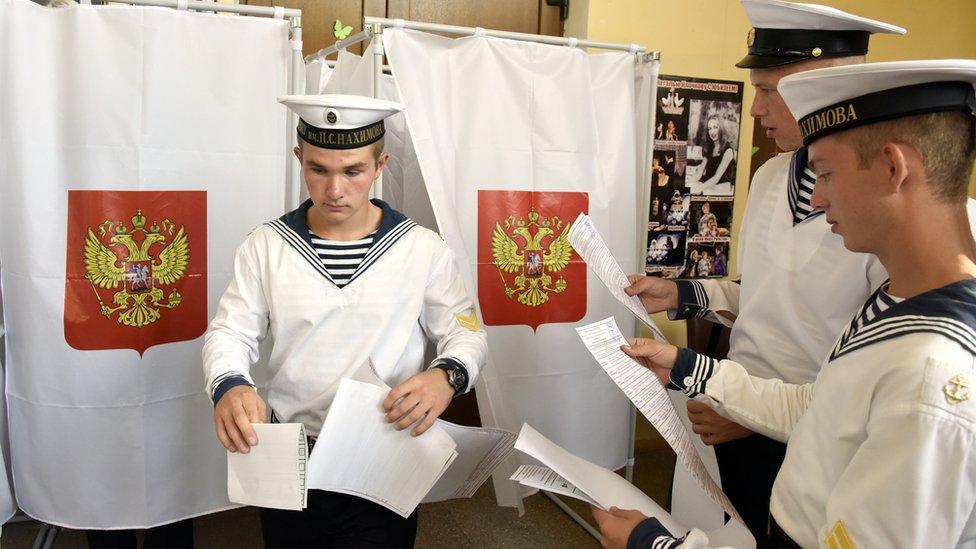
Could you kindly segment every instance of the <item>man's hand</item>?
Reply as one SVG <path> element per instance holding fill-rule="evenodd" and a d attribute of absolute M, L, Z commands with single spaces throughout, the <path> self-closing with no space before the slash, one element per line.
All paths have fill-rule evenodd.
<path fill-rule="evenodd" d="M 711 445 L 728 442 L 734 440 L 744 438 L 753 434 L 752 431 L 720 415 L 707 404 L 690 399 L 687 403 L 688 416 L 694 433 L 699 434 L 704 444 Z"/>
<path fill-rule="evenodd" d="M 612 506 L 609 513 L 596 507 L 591 506 L 591 512 L 598 525 L 602 536 L 601 543 L 604 549 L 626 549 L 629 537 L 638 524 L 648 518 L 640 512 L 635 510 L 622 510 Z"/>
<path fill-rule="evenodd" d="M 631 286 L 625 287 L 625 294 L 632 296 L 638 296 L 647 312 L 652 313 L 678 308 L 678 293 L 677 284 L 673 281 L 655 277 L 633 274 L 627 276 Z"/>
<path fill-rule="evenodd" d="M 252 386 L 240 385 L 232 388 L 222 395 L 214 410 L 214 418 L 217 437 L 223 446 L 230 452 L 236 452 L 249 453 L 250 447 L 259 443 L 251 424 L 266 422 L 267 406 Z"/>
<path fill-rule="evenodd" d="M 454 390 L 448 382 L 447 372 L 439 368 L 431 368 L 408 379 L 393 389 L 383 403 L 383 408 L 387 413 L 386 417 L 389 422 L 395 422 L 396 430 L 402 430 L 420 421 L 419 425 L 411 432 L 412 436 L 419 436 L 427 430 L 447 407 L 453 398 Z"/>
<path fill-rule="evenodd" d="M 670 374 L 677 357 L 677 347 L 648 338 L 635 338 L 629 340 L 629 344 L 621 347 L 622 351 L 653 372 L 665 387 L 668 386 Z"/>

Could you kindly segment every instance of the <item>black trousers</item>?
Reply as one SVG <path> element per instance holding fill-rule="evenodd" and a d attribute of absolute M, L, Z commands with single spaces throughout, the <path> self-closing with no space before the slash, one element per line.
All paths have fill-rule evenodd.
<path fill-rule="evenodd" d="M 772 486 L 785 457 L 786 444 L 756 434 L 745 438 L 715 445 L 715 449 L 723 490 L 742 517 L 745 523 L 756 539 L 758 549 L 773 547 L 768 533 L 769 521 L 769 508 Z"/>
<path fill-rule="evenodd" d="M 308 490 L 307 509 L 300 511 L 292 511 L 261 508 L 261 520 L 265 549 L 292 549 L 298 547 L 321 549 L 361 549 L 371 548 L 408 549 L 413 547 L 416 535 L 418 516 L 417 511 L 405 519 L 378 504 L 350 495 L 318 490 Z"/>
<path fill-rule="evenodd" d="M 144 535 L 143 549 L 193 549 L 193 527 L 192 518 L 144 530 Z M 88 543 L 90 549 L 137 549 L 137 530 L 87 530 L 86 535 Z"/>

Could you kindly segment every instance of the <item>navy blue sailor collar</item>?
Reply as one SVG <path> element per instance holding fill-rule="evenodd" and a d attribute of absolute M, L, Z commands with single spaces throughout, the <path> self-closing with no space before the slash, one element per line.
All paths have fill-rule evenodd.
<path fill-rule="evenodd" d="M 308 211 L 313 204 L 311 199 L 308 199 L 297 208 L 283 215 L 277 219 L 297 234 L 301 235 L 311 247 L 311 239 L 307 222 Z M 378 242 L 401 223 L 409 220 L 405 215 L 394 209 L 381 199 L 370 199 L 371 203 L 381 208 L 381 218 L 380 225 L 374 237 L 374 242 Z"/>
<path fill-rule="evenodd" d="M 941 334 L 965 347 L 971 354 L 976 355 L 976 278 L 959 281 L 892 304 L 858 329 L 857 322 L 860 312 L 848 327 L 830 355 L 830 361 L 871 344 L 913 333 L 924 332 Z M 887 286 L 886 282 L 872 296 L 865 306 L 870 306 Z"/>
<path fill-rule="evenodd" d="M 347 287 L 398 241 L 405 234 L 417 224 L 415 222 L 380 199 L 370 199 L 371 203 L 381 208 L 381 221 L 373 239 L 373 243 L 362 262 L 346 284 Z M 308 199 L 297 208 L 268 223 L 296 251 L 321 274 L 332 283 L 332 278 L 320 261 L 311 241 L 311 233 L 307 223 L 307 214 L 313 203 Z"/>

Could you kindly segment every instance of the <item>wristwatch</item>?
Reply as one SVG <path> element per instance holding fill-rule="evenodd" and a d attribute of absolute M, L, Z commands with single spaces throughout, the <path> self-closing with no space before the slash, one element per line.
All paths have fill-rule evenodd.
<path fill-rule="evenodd" d="M 444 370 L 447 375 L 447 380 L 449 384 L 454 390 L 454 395 L 456 396 L 462 393 L 467 389 L 469 378 L 466 368 L 455 360 L 451 359 L 442 359 L 432 363 L 431 368 L 436 368 Z"/>

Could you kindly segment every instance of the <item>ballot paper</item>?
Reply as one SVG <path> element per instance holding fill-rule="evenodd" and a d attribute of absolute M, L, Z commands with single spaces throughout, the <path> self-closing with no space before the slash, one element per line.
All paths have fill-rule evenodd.
<path fill-rule="evenodd" d="M 623 509 L 635 509 L 650 517 L 658 518 L 664 527 L 676 537 L 682 537 L 687 530 L 674 519 L 647 495 L 624 478 L 610 470 L 594 464 L 567 451 L 546 438 L 529 425 L 524 423 L 514 447 L 544 464 L 567 482 L 582 492 L 599 507 L 606 510 L 613 506 Z"/>
<path fill-rule="evenodd" d="M 612 255 L 608 247 L 589 217 L 585 213 L 581 213 L 573 223 L 568 236 L 570 244 L 608 289 L 613 297 L 623 304 L 640 320 L 651 330 L 655 338 L 661 341 L 667 341 L 663 334 L 653 321 L 640 300 L 637 296 L 628 296 L 624 290 L 630 283 L 625 273 Z"/>
<path fill-rule="evenodd" d="M 456 450 L 458 456 L 421 503 L 431 503 L 450 499 L 471 497 L 499 466 L 514 452 L 515 434 L 505 430 L 492 428 L 462 426 L 438 419 L 434 425 L 443 429 L 457 444 Z M 379 377 L 371 361 L 367 361 L 350 376 L 353 380 L 371 384 L 389 391 L 390 387 Z"/>
<path fill-rule="evenodd" d="M 620 332 L 614 318 L 610 318 L 575 329 L 592 355 L 639 411 L 644 415 L 675 451 L 679 460 L 687 469 L 706 494 L 728 514 L 741 522 L 740 517 L 729 500 L 709 474 L 686 429 L 660 381 L 655 374 L 635 361 L 619 348 L 628 343 Z"/>
<path fill-rule="evenodd" d="M 541 465 L 521 465 L 509 479 L 528 487 L 547 491 L 581 500 L 591 505 L 607 510 L 591 499 L 586 494 L 549 468 Z"/>
<path fill-rule="evenodd" d="M 496 468 L 514 452 L 516 434 L 500 429 L 462 426 L 441 420 L 437 420 L 434 425 L 444 430 L 456 444 L 457 457 L 423 500 L 423 504 L 459 498 L 470 498 L 492 474 Z"/>
<path fill-rule="evenodd" d="M 306 469 L 307 445 L 304 427 L 301 423 L 275 424 L 252 423 L 258 442 L 248 453 L 228 453 L 228 475 L 227 480 L 228 498 L 232 502 L 263 507 L 292 510 L 300 510 L 306 507 Z"/>
<path fill-rule="evenodd" d="M 562 480 L 549 480 L 550 484 L 555 484 L 562 494 L 578 498 L 568 491 L 570 487 L 582 493 L 583 497 L 579 498 L 605 510 L 614 507 L 637 510 L 649 517 L 657 518 L 674 537 L 683 537 L 694 525 L 682 525 L 643 492 L 618 474 L 580 458 L 560 447 L 528 425 L 524 423 L 514 447 L 537 460 Z M 711 547 L 726 547 L 740 549 L 755 549 L 756 543 L 749 531 L 740 521 L 731 520 L 719 529 L 707 532 Z M 532 473 L 524 472 L 525 477 L 533 478 Z"/>
<path fill-rule="evenodd" d="M 410 515 L 457 457 L 456 444 L 443 428 L 434 425 L 420 436 L 414 437 L 409 429 L 400 431 L 387 421 L 381 405 L 390 390 L 347 378 L 342 380 L 315 444 L 308 463 L 308 487 L 353 495 L 375 502 L 406 518 Z"/>

